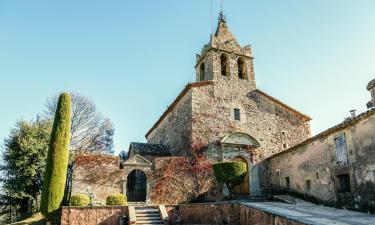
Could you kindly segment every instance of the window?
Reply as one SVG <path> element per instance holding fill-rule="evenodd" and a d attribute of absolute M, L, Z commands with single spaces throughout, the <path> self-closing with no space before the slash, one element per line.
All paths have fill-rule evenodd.
<path fill-rule="evenodd" d="M 287 144 L 285 143 L 283 143 L 283 149 L 286 149 L 287 148 Z"/>
<path fill-rule="evenodd" d="M 346 142 L 345 137 L 345 135 L 342 135 L 334 139 L 335 143 L 336 155 L 336 161 L 339 166 L 342 166 L 348 164 L 348 155 Z"/>
<path fill-rule="evenodd" d="M 310 192 L 311 190 L 311 180 L 306 180 L 305 184 L 306 192 Z"/>
<path fill-rule="evenodd" d="M 238 121 L 242 120 L 241 119 L 240 116 L 240 109 L 235 108 L 234 111 L 234 119 Z"/>
<path fill-rule="evenodd" d="M 221 62 L 221 73 L 223 76 L 227 76 L 229 75 L 228 70 L 229 68 L 228 63 L 228 59 L 226 55 L 224 54 L 222 54 L 220 58 Z"/>
<path fill-rule="evenodd" d="M 373 171 L 369 171 L 368 174 L 368 180 L 369 180 L 374 183 L 375 183 L 375 170 L 371 170 Z"/>
<path fill-rule="evenodd" d="M 320 173 L 316 172 L 316 179 L 319 179 L 319 174 Z"/>
<path fill-rule="evenodd" d="M 340 193 L 351 192 L 350 182 L 350 178 L 349 174 L 344 174 L 342 175 L 338 175 L 337 178 L 337 193 Z"/>
<path fill-rule="evenodd" d="M 289 190 L 290 186 L 290 178 L 289 177 L 285 177 L 286 188 L 287 187 Z"/>
<path fill-rule="evenodd" d="M 238 74 L 239 78 L 242 79 L 246 79 L 246 68 L 245 63 L 243 59 L 244 58 L 240 58 L 237 60 Z"/>
<path fill-rule="evenodd" d="M 205 66 L 203 62 L 200 66 L 199 73 L 199 79 L 200 81 L 204 81 L 205 79 Z"/>

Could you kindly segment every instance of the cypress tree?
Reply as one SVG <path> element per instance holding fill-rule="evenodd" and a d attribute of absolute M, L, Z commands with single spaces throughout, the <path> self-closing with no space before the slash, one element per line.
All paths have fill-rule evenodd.
<path fill-rule="evenodd" d="M 49 147 L 46 164 L 41 201 L 41 213 L 49 219 L 57 218 L 58 211 L 61 206 L 64 195 L 64 191 L 66 182 L 67 170 L 69 154 L 70 132 L 71 124 L 71 99 L 69 93 L 62 93 L 59 98 L 50 139 Z"/>

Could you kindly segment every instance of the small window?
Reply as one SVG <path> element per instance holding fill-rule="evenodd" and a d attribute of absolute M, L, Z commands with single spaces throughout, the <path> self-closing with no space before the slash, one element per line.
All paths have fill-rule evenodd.
<path fill-rule="evenodd" d="M 222 54 L 220 58 L 221 62 L 221 73 L 223 76 L 227 76 L 229 75 L 228 70 L 229 68 L 228 63 L 228 59 L 226 55 L 224 54 Z"/>
<path fill-rule="evenodd" d="M 319 174 L 320 173 L 316 172 L 316 179 L 319 179 Z"/>
<path fill-rule="evenodd" d="M 375 183 L 375 170 L 371 170 L 373 171 L 369 171 L 368 176 L 368 180 L 369 180 L 374 183 Z"/>
<path fill-rule="evenodd" d="M 290 178 L 289 177 L 285 177 L 286 188 L 287 187 L 289 190 L 290 186 Z"/>
<path fill-rule="evenodd" d="M 345 174 L 337 176 L 337 191 L 338 193 L 342 193 L 351 192 L 350 182 L 350 178 L 349 174 Z"/>
<path fill-rule="evenodd" d="M 203 62 L 200 66 L 199 73 L 199 77 L 200 81 L 204 81 L 205 79 L 205 66 Z"/>
<path fill-rule="evenodd" d="M 345 137 L 346 136 L 342 135 L 334 139 L 335 143 L 336 155 L 336 161 L 339 166 L 342 166 L 348 164 L 348 155 L 346 142 Z"/>
<path fill-rule="evenodd" d="M 283 143 L 283 149 L 287 149 L 287 144 L 285 143 Z"/>
<path fill-rule="evenodd" d="M 238 75 L 240 79 L 246 79 L 246 68 L 245 63 L 243 59 L 244 58 L 239 58 L 237 62 L 238 71 Z"/>
<path fill-rule="evenodd" d="M 241 119 L 240 113 L 240 109 L 235 108 L 234 111 L 234 119 L 238 121 L 242 120 Z"/>
<path fill-rule="evenodd" d="M 311 180 L 306 180 L 305 184 L 306 188 L 306 192 L 310 192 L 311 190 Z"/>

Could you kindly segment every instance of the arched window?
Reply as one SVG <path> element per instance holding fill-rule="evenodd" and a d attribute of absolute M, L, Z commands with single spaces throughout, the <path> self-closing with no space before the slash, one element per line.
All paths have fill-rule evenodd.
<path fill-rule="evenodd" d="M 223 76 L 227 76 L 229 75 L 229 71 L 228 58 L 225 54 L 222 54 L 220 58 L 221 62 L 221 73 Z"/>
<path fill-rule="evenodd" d="M 199 73 L 199 79 L 200 81 L 204 81 L 205 79 L 205 66 L 203 62 L 200 66 Z"/>
<path fill-rule="evenodd" d="M 238 58 L 237 62 L 238 72 L 238 77 L 241 79 L 246 79 L 246 68 L 245 64 L 246 66 L 244 59 L 242 58 Z"/>

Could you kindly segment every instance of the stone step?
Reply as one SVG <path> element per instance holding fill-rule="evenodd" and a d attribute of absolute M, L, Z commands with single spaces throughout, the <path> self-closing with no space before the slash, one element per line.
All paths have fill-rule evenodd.
<path fill-rule="evenodd" d="M 141 221 L 146 220 L 160 220 L 160 217 L 158 216 L 137 216 L 136 219 Z"/>
<path fill-rule="evenodd" d="M 164 224 L 163 221 L 159 220 L 140 220 L 138 221 L 137 219 L 136 224 L 144 224 L 142 225 L 149 224 Z"/>
<path fill-rule="evenodd" d="M 159 210 L 155 208 L 136 208 L 135 211 L 137 213 L 159 213 Z"/>
<path fill-rule="evenodd" d="M 161 214 L 154 212 L 156 213 L 136 213 L 136 216 L 138 217 L 141 216 L 139 217 L 146 216 L 155 216 L 159 217 L 160 215 Z"/>

